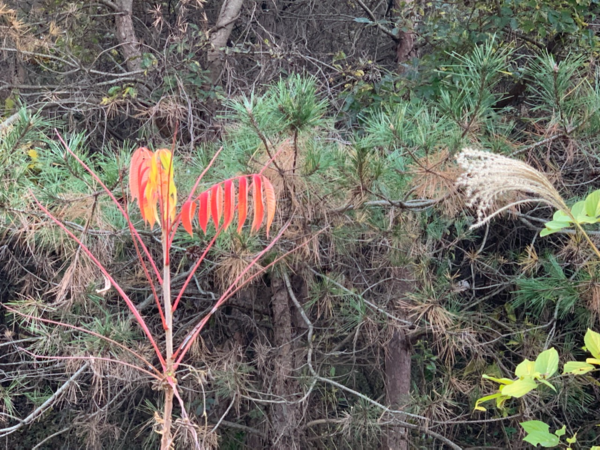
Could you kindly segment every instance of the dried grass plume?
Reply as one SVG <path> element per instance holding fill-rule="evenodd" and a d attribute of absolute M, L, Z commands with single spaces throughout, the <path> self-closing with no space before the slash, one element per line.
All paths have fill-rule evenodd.
<path fill-rule="evenodd" d="M 545 203 L 556 209 L 565 211 L 569 210 L 557 190 L 545 175 L 524 162 L 484 151 L 466 148 L 457 157 L 457 162 L 464 171 L 455 184 L 464 188 L 468 206 L 477 208 L 477 222 L 470 228 L 476 228 L 483 225 L 502 212 L 513 206 L 524 203 L 537 202 Z M 531 197 L 521 200 L 512 201 L 508 204 L 497 209 L 493 208 L 497 199 L 516 192 L 529 193 Z"/>

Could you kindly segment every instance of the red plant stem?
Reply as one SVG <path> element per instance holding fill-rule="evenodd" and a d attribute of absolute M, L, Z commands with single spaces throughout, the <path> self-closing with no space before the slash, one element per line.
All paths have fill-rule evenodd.
<path fill-rule="evenodd" d="M 4 304 L 2 306 L 13 313 L 29 319 L 73 329 L 93 336 L 103 340 L 113 345 L 117 346 L 131 354 L 144 363 L 150 368 L 155 371 L 157 377 L 161 377 L 162 375 L 153 365 L 142 356 L 120 343 L 98 333 L 81 327 L 65 323 L 33 316 L 19 311 Z"/>
<path fill-rule="evenodd" d="M 173 312 L 175 311 L 186 289 L 195 273 L 209 251 L 213 246 L 217 238 L 222 230 L 222 227 L 220 227 L 215 234 L 215 235 L 209 243 L 201 256 L 195 264 L 191 270 L 178 295 L 173 305 Z"/>
<path fill-rule="evenodd" d="M 238 286 L 238 283 L 265 253 L 269 251 L 282 236 L 289 226 L 291 222 L 287 222 L 282 228 L 276 237 L 255 257 L 222 295 L 211 310 L 187 335 L 175 353 L 174 358 L 176 358 L 174 369 L 175 371 L 195 339 L 211 316 L 215 313 L 222 304 L 250 281 L 270 267 L 281 258 L 277 259 L 250 277 Z M 283 257 L 292 252 L 287 252 Z"/>
<path fill-rule="evenodd" d="M 133 225 L 127 213 L 109 189 L 91 169 L 72 151 L 57 130 L 55 131 L 59 139 L 66 149 L 78 162 L 100 185 L 113 201 L 125 219 L 134 238 L 137 238 L 149 261 L 160 284 L 162 284 L 162 280 L 159 272 L 147 248 L 144 244 L 139 234 Z M 144 265 L 146 264 L 141 257 L 140 262 Z M 152 285 L 153 280 L 149 277 L 149 281 Z"/>
<path fill-rule="evenodd" d="M 21 351 L 34 357 L 40 359 L 65 360 L 97 360 L 117 363 L 133 368 L 137 370 L 145 373 L 154 378 L 158 380 L 162 380 L 163 378 L 138 366 L 119 360 L 109 358 L 90 356 L 52 356 L 38 355 L 34 353 L 29 351 L 22 347 L 16 347 Z"/>
<path fill-rule="evenodd" d="M 150 255 L 148 250 L 143 243 L 137 231 L 125 211 L 115 197 L 90 168 L 73 152 L 62 138 L 57 132 L 58 137 L 68 151 L 88 173 L 90 173 L 108 194 L 119 209 L 128 224 L 130 231 L 132 234 L 134 245 L 138 259 L 141 263 L 144 273 L 150 284 L 153 295 L 159 311 L 160 318 L 164 328 L 166 327 L 164 315 L 158 296 L 156 292 L 156 288 L 150 275 L 147 267 L 140 253 L 138 245 L 138 240 L 149 259 L 158 277 L 159 284 L 162 284 L 162 280 L 155 265 L 153 260 Z"/>
<path fill-rule="evenodd" d="M 79 244 L 82 249 L 88 256 L 93 261 L 103 274 L 111 283 L 124 300 L 153 347 L 158 358 L 164 370 L 165 368 L 165 361 L 153 337 L 144 320 L 131 300 L 102 264 L 84 244 L 61 222 L 47 209 L 43 206 L 31 191 L 29 191 L 39 208 L 54 222 L 76 242 Z"/>

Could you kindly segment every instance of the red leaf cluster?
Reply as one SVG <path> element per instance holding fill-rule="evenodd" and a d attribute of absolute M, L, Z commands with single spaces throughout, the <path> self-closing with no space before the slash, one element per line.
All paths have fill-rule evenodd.
<path fill-rule="evenodd" d="M 266 211 L 266 221 L 267 237 L 275 215 L 276 205 L 276 195 L 272 184 L 265 176 L 256 174 L 233 178 L 214 185 L 200 194 L 197 198 L 184 203 L 181 210 L 181 221 L 188 234 L 193 235 L 193 227 L 192 223 L 197 209 L 198 213 L 197 217 L 200 228 L 206 234 L 209 222 L 211 219 L 216 229 L 220 227 L 225 230 L 233 223 L 236 209 L 236 197 L 237 199 L 237 214 L 238 218 L 237 231 L 241 231 L 248 215 L 248 189 L 250 181 L 253 216 L 251 232 L 257 232 L 265 220 L 265 209 Z"/>

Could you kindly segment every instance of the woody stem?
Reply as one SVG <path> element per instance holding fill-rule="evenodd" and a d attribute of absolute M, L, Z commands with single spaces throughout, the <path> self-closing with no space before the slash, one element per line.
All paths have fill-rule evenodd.
<path fill-rule="evenodd" d="M 173 370 L 173 321 L 170 284 L 171 280 L 169 260 L 168 230 L 163 226 L 162 238 L 163 248 L 163 281 L 162 290 L 164 306 L 164 311 L 166 327 L 165 333 L 166 349 L 166 371 L 165 375 L 168 377 L 174 377 Z M 164 409 L 163 416 L 163 433 L 161 443 L 161 450 L 168 450 L 171 446 L 171 431 L 172 415 L 174 392 L 171 383 L 166 384 Z"/>

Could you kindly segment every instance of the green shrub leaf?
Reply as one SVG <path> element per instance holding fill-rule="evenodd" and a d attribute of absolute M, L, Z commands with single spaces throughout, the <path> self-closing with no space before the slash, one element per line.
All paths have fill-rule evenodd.
<path fill-rule="evenodd" d="M 584 338 L 585 346 L 588 352 L 589 351 L 596 359 L 600 359 L 600 334 L 595 332 L 588 328 Z"/>
<path fill-rule="evenodd" d="M 549 425 L 543 422 L 535 420 L 524 422 L 520 424 L 528 434 L 523 440 L 535 446 L 538 445 L 548 448 L 557 446 L 560 442 L 557 436 L 549 432 Z"/>
<path fill-rule="evenodd" d="M 587 196 L 585 203 L 585 210 L 588 216 L 595 218 L 600 216 L 600 190 L 596 190 Z"/>
<path fill-rule="evenodd" d="M 564 367 L 563 374 L 569 374 L 569 373 L 577 375 L 581 375 L 595 369 L 594 366 L 585 362 L 572 361 L 565 363 Z"/>
<path fill-rule="evenodd" d="M 556 373 L 558 369 L 559 357 L 557 350 L 552 348 L 540 353 L 535 362 L 534 367 L 535 372 L 540 374 L 538 376 L 545 379 L 549 378 Z"/>
<path fill-rule="evenodd" d="M 523 396 L 531 391 L 537 387 L 537 383 L 531 378 L 527 377 L 516 381 L 509 385 L 499 387 L 502 395 L 511 397 L 515 398 L 519 398 Z"/>

